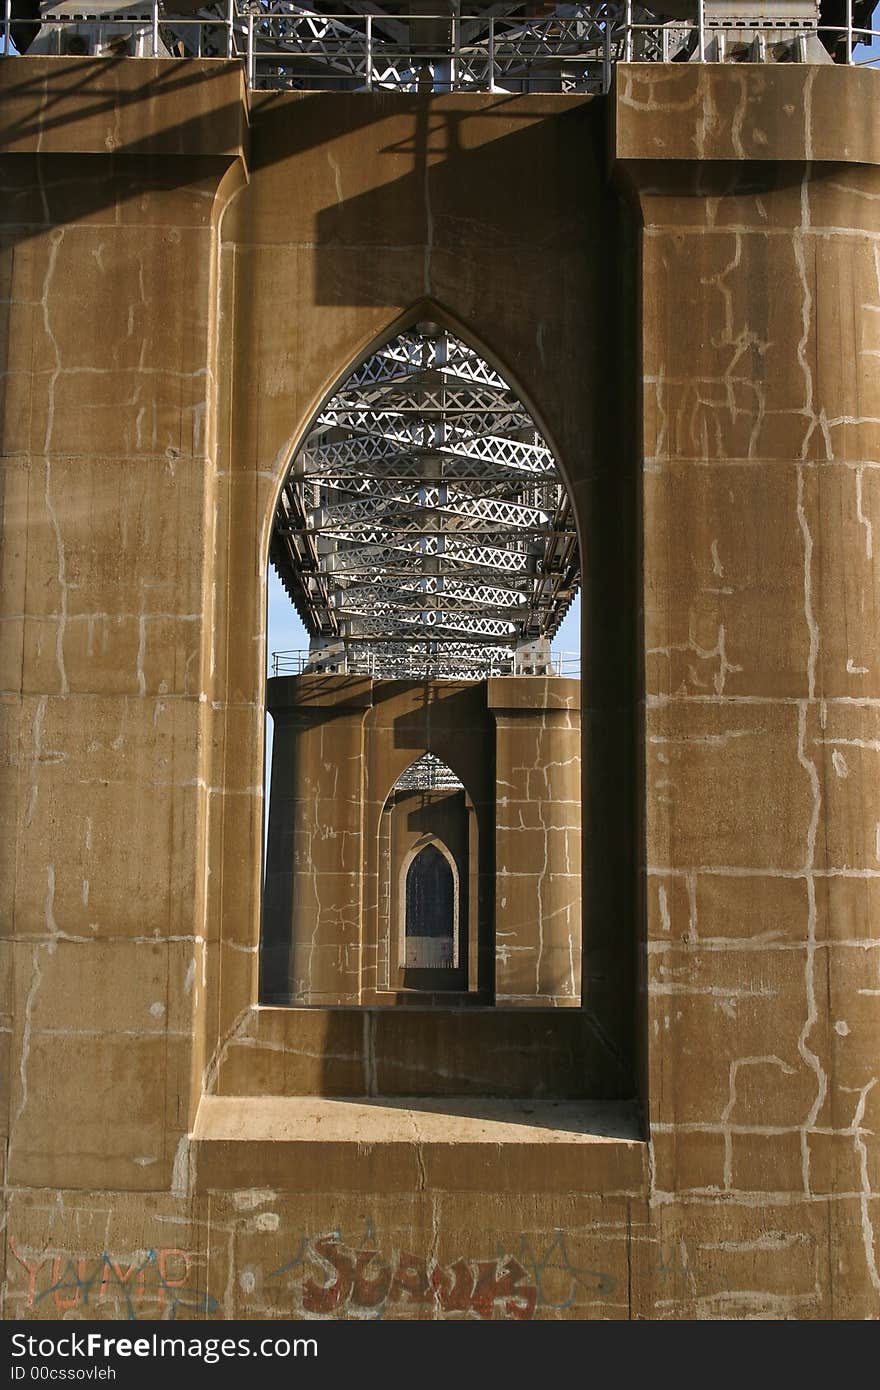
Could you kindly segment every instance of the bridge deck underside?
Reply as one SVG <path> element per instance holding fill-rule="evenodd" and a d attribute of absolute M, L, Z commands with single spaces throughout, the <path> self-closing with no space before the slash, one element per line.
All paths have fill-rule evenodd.
<path fill-rule="evenodd" d="M 282 490 L 274 522 L 271 556 L 287 591 L 311 635 L 315 654 L 330 649 L 343 654 L 346 668 L 381 675 L 443 675 L 478 678 L 514 659 L 515 649 L 554 635 L 579 584 L 579 554 L 570 503 L 554 458 L 525 407 L 500 375 L 464 343 L 433 325 L 422 325 L 395 338 L 358 367 L 320 412 Z"/>

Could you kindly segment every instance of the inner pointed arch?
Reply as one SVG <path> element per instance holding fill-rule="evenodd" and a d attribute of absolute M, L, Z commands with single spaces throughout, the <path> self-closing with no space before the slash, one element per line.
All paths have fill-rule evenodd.
<path fill-rule="evenodd" d="M 311 638 L 307 670 L 381 677 L 478 679 L 522 670 L 549 674 L 549 644 L 580 585 L 580 560 L 573 511 L 555 456 L 524 403 L 501 374 L 452 329 L 426 317 L 402 328 L 357 365 L 323 405 L 295 456 L 277 503 L 270 550 L 271 559 Z"/>

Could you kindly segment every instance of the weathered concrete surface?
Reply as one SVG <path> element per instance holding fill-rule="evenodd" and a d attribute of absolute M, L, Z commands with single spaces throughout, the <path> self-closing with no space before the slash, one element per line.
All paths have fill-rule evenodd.
<path fill-rule="evenodd" d="M 575 1007 L 581 1002 L 580 691 L 576 680 L 511 677 L 487 681 L 372 681 L 359 677 L 308 674 L 269 680 L 266 704 L 274 720 L 272 789 L 268 814 L 267 886 L 263 912 L 262 1003 L 324 1006 L 415 1002 L 398 972 L 396 943 L 402 931 L 398 888 L 407 855 L 425 833 L 426 821 L 413 803 L 407 830 L 390 804 L 399 777 L 425 752 L 441 758 L 464 783 L 472 826 L 458 830 L 444 842 L 456 855 L 466 891 L 459 902 L 466 950 L 474 953 L 448 988 L 466 991 L 465 1002 L 514 1007 Z"/>
<path fill-rule="evenodd" d="M 609 103 L 568 98 L 264 96 L 245 109 L 239 69 L 225 64 L 0 59 L 0 105 L 13 154 L 2 165 L 3 519 L 3 978 L 9 1079 L 5 1315 L 520 1317 L 877 1316 L 880 1308 L 878 897 L 876 477 L 880 476 L 878 90 L 872 72 L 711 65 L 621 69 Z M 457 1165 L 454 1120 L 431 1186 L 411 1182 L 413 1146 L 362 1190 L 355 1127 L 322 1191 L 226 1187 L 209 1141 L 195 1129 L 202 1098 L 317 1096 L 402 1085 L 409 1035 L 431 1012 L 257 1009 L 265 559 L 272 505 L 292 450 L 325 392 L 372 341 L 427 302 L 500 362 L 555 445 L 574 498 L 585 562 L 583 801 L 584 997 L 593 1050 L 568 1051 L 584 1097 L 641 1098 L 651 1126 L 637 1164 L 600 1133 L 602 1156 L 559 1170 L 524 1122 L 521 1163 L 486 1153 L 474 1187 Z M 508 1012 L 464 1011 L 497 1078 L 528 1047 L 492 1048 L 488 1030 Z M 458 1038 L 461 1072 L 472 1075 L 471 1038 Z M 642 907 L 634 844 L 645 843 Z M 553 1026 L 571 1030 L 582 1015 L 566 1008 Z M 626 209 L 608 182 L 609 153 Z M 631 711 L 643 683 L 644 720 Z"/>
<path fill-rule="evenodd" d="M 495 679 L 489 682 L 488 703 L 495 720 L 496 841 L 495 932 L 496 948 L 495 1003 L 504 1006 L 578 1006 L 581 1001 L 581 732 L 579 683 L 566 678 Z"/>
<path fill-rule="evenodd" d="M 880 182 L 877 167 L 876 87 L 839 69 L 755 70 L 622 70 L 617 99 L 616 152 L 643 219 L 644 547 L 648 921 L 648 1096 L 657 1189 L 666 1231 L 714 1248 L 693 1307 L 717 1314 L 876 1316 L 880 1313 L 878 1155 L 878 911 L 878 714 L 876 522 L 880 404 Z M 668 1309 L 682 1316 L 689 1302 L 679 1298 Z M 829 1241 L 827 1262 L 812 1242 Z"/>

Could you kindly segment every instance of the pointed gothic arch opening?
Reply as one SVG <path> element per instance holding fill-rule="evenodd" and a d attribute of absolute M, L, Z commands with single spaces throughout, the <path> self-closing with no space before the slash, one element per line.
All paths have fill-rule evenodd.
<path fill-rule="evenodd" d="M 380 343 L 333 389 L 295 452 L 276 504 L 270 546 L 271 561 L 309 637 L 308 650 L 275 652 L 267 700 L 275 725 L 263 912 L 262 998 L 273 1003 L 324 1004 L 482 1002 L 514 1007 L 577 1006 L 580 1000 L 580 842 L 578 682 L 559 675 L 549 646 L 578 589 L 580 566 L 574 511 L 556 459 L 534 417 L 504 376 L 462 337 L 434 319 L 422 318 Z M 386 814 L 387 769 L 405 760 L 403 777 L 435 755 L 444 737 L 481 770 L 480 814 L 494 823 L 494 843 L 467 850 L 464 865 L 443 835 L 424 830 L 402 881 L 383 858 L 393 816 Z M 452 903 L 452 936 L 432 917 L 430 932 L 414 930 L 430 883 Z M 568 769 L 559 787 L 528 778 L 526 768 L 540 763 Z M 517 838 L 536 835 L 543 843 L 518 866 Z M 462 824 L 476 820 L 461 789 Z M 504 878 L 517 877 L 516 891 L 502 892 Z M 394 782 L 392 807 L 408 789 Z M 498 794 L 499 759 L 506 789 Z"/>
<path fill-rule="evenodd" d="M 379 895 L 376 933 L 378 945 L 377 999 L 404 1004 L 447 1003 L 458 1005 L 490 1002 L 487 984 L 487 922 L 479 910 L 479 827 L 472 798 L 452 769 L 433 753 L 422 753 L 399 775 L 384 804 L 379 824 Z"/>
<path fill-rule="evenodd" d="M 401 943 L 404 969 L 409 970 L 454 970 L 458 962 L 459 915 L 457 908 L 458 871 L 454 860 L 441 841 L 430 839 L 413 851 L 401 876 L 401 889 L 403 897 L 403 930 Z"/>

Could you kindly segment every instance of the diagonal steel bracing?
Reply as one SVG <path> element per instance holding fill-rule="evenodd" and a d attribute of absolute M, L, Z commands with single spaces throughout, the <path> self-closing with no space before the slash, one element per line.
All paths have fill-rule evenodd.
<path fill-rule="evenodd" d="M 579 555 L 569 500 L 552 453 L 522 402 L 500 375 L 473 350 L 437 325 L 425 323 L 399 335 L 356 368 L 322 410 L 292 464 L 275 513 L 271 556 L 287 590 L 312 635 L 313 665 L 332 649 L 334 663 L 376 674 L 467 676 L 510 668 L 517 649 L 553 636 L 579 584 Z"/>

